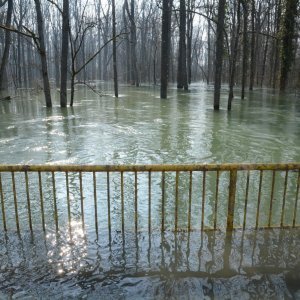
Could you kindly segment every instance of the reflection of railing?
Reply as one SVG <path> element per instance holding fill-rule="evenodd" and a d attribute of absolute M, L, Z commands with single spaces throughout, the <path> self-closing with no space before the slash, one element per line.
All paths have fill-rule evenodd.
<path fill-rule="evenodd" d="M 70 173 L 78 178 L 78 195 L 80 202 L 80 217 L 83 227 L 85 223 L 85 215 L 84 204 L 88 196 L 84 194 L 83 174 L 92 174 L 93 190 L 92 194 L 95 230 L 98 234 L 100 220 L 98 214 L 98 193 L 106 192 L 107 208 L 107 224 L 110 232 L 114 217 L 111 207 L 113 199 L 111 193 L 112 185 L 119 185 L 120 191 L 117 196 L 120 200 L 116 205 L 120 206 L 121 226 L 123 233 L 125 229 L 125 212 L 129 202 L 125 200 L 126 189 L 130 190 L 129 185 L 124 183 L 124 175 L 128 173 L 133 174 L 133 179 L 130 184 L 132 189 L 134 212 L 133 220 L 135 231 L 139 231 L 138 220 L 145 211 L 139 213 L 139 207 L 143 202 L 143 207 L 148 206 L 148 229 L 151 230 L 153 216 L 151 212 L 153 192 L 158 193 L 158 186 L 160 195 L 159 213 L 160 217 L 160 227 L 163 232 L 167 229 L 167 225 L 176 231 L 182 229 L 183 218 L 187 219 L 185 229 L 190 230 L 194 227 L 191 220 L 198 216 L 201 221 L 200 229 L 217 229 L 218 214 L 220 210 L 225 210 L 225 226 L 227 230 L 231 230 L 235 227 L 235 218 L 238 218 L 240 227 L 246 228 L 247 210 L 252 209 L 253 228 L 268 227 L 295 227 L 298 223 L 298 205 L 300 178 L 300 163 L 290 163 L 286 164 L 217 164 L 185 165 L 108 165 L 104 166 L 94 165 L 0 165 L 0 191 L 3 229 L 7 230 L 7 215 L 14 214 L 17 231 L 20 231 L 20 210 L 18 206 L 21 202 L 23 207 L 21 212 L 22 218 L 28 219 L 29 229 L 33 231 L 32 200 L 31 189 L 35 184 L 39 200 L 33 203 L 40 206 L 40 214 L 42 229 L 46 230 L 46 217 L 52 214 L 56 230 L 59 230 L 59 217 L 61 208 L 58 208 L 58 198 L 66 198 L 68 225 L 72 222 L 72 207 L 70 191 Z M 56 178 L 57 174 L 64 174 L 65 188 L 64 192 L 57 194 L 57 186 L 62 180 Z M 46 202 L 45 183 L 41 178 L 44 173 L 48 174 L 46 185 L 48 193 L 51 189 L 51 206 L 46 203 L 50 198 L 48 194 Z M 101 185 L 101 190 L 97 184 L 97 176 L 99 172 L 106 177 L 106 183 Z M 159 182 L 153 187 L 153 173 L 159 174 Z M 279 215 L 279 224 L 273 224 L 272 220 L 273 214 Z M 138 178 L 143 175 L 147 177 L 143 184 L 138 184 Z M 24 190 L 22 198 L 18 195 L 17 190 L 20 185 Z M 111 176 L 119 173 L 119 181 L 112 181 Z M 29 180 L 29 174 L 37 173 L 36 180 Z M 173 192 L 167 192 L 167 185 L 173 187 Z M 275 209 L 275 200 L 281 197 L 281 203 L 276 203 Z M 167 181 L 166 174 L 174 174 Z M 211 222 L 211 226 L 205 225 L 206 221 Z M 166 214 L 170 220 L 166 225 Z M 262 210 L 262 198 L 264 198 L 264 206 Z M 11 204 L 9 198 L 14 204 L 11 210 Z M 264 220 L 260 221 L 262 212 Z M 195 196 L 199 203 L 195 204 Z M 201 183 L 201 190 L 197 188 Z M 139 195 L 139 188 L 143 194 Z M 206 214 L 211 216 L 206 219 Z M 261 225 L 265 221 L 265 226 Z"/>
<path fill-rule="evenodd" d="M 229 232 L 216 231 L 196 232 L 158 232 L 120 233 L 114 232 L 110 241 L 106 231 L 96 241 L 93 236 L 86 235 L 79 224 L 70 235 L 69 231 L 59 233 L 36 233 L 34 238 L 28 238 L 27 234 L 22 235 L 11 233 L 4 235 L 0 233 L 0 241 L 1 253 L 0 257 L 1 273 L 0 288 L 2 297 L 10 299 L 12 291 L 17 294 L 18 290 L 11 287 L 22 286 L 22 297 L 32 297 L 43 292 L 44 298 L 57 298 L 57 294 L 63 297 L 82 298 L 87 295 L 91 298 L 105 299 L 112 295 L 126 294 L 127 298 L 138 299 L 185 299 L 187 294 L 193 299 L 203 298 L 204 293 L 212 298 L 232 299 L 234 295 L 250 296 L 247 298 L 269 299 L 271 295 L 284 299 L 287 294 L 297 299 L 300 260 L 299 249 L 300 245 L 299 230 L 267 230 L 249 231 L 237 230 Z"/>
<path fill-rule="evenodd" d="M 188 290 L 189 297 L 197 299 L 203 292 L 218 299 L 231 299 L 233 295 L 252 295 L 248 298 L 269 299 L 271 294 L 284 299 L 287 294 L 297 297 L 300 258 L 299 253 L 300 242 L 298 230 L 272 230 L 250 231 L 236 230 L 232 232 L 210 231 L 200 233 L 196 232 L 134 233 L 114 233 L 110 242 L 107 237 L 105 232 L 98 241 L 85 235 L 80 225 L 72 234 L 64 231 L 60 234 L 50 233 L 46 235 L 37 233 L 34 239 L 9 232 L 7 240 L 0 234 L 1 257 L 1 276 L 6 280 L 0 280 L 0 288 L 2 293 L 9 293 L 13 286 L 22 286 L 22 296 L 27 296 L 26 291 L 32 296 L 43 287 L 43 295 L 52 298 L 72 292 L 72 298 L 80 298 L 91 291 L 97 291 L 97 299 L 105 299 L 115 291 L 126 291 L 126 295 L 133 299 L 170 299 L 185 298 Z M 120 286 L 125 288 L 120 290 Z"/>

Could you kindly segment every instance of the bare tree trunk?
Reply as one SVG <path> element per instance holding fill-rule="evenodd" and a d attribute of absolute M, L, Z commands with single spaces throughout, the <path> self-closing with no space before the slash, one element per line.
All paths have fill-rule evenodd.
<path fill-rule="evenodd" d="M 184 90 L 188 90 L 187 76 L 186 59 L 186 40 L 185 42 L 186 36 L 186 13 L 185 0 L 180 0 L 180 16 L 179 33 L 180 37 L 179 38 L 179 50 L 178 59 L 177 80 L 177 88 L 181 89 L 184 88 Z"/>
<path fill-rule="evenodd" d="M 135 16 L 135 1 L 133 0 L 131 0 L 130 5 L 130 13 L 131 33 L 131 61 L 133 73 L 133 84 L 135 84 L 138 88 L 139 84 L 139 77 L 137 65 L 136 45 L 137 43 L 136 31 Z"/>
<path fill-rule="evenodd" d="M 130 39 L 131 67 L 131 76 L 132 84 L 137 86 L 138 88 L 139 84 L 139 77 L 137 63 L 136 47 L 137 41 L 136 33 L 135 14 L 135 1 L 133 0 L 130 1 L 130 12 L 128 6 L 128 2 L 129 1 L 125 0 L 125 7 L 129 18 L 130 24 L 130 29 L 131 33 L 130 34 Z"/>
<path fill-rule="evenodd" d="M 169 72 L 170 49 L 171 39 L 171 35 L 170 31 L 171 27 L 171 20 L 172 4 L 173 0 L 163 0 L 162 17 L 162 22 L 161 55 L 161 84 L 160 97 L 164 99 L 168 98 L 167 97 L 167 91 Z"/>
<path fill-rule="evenodd" d="M 251 3 L 252 3 L 251 10 L 251 31 L 252 29 L 251 38 L 251 55 L 250 53 L 251 58 L 250 71 L 250 75 L 249 90 L 252 91 L 253 89 L 255 73 L 256 58 L 255 51 L 255 45 L 256 41 L 255 36 L 256 38 L 255 27 L 255 12 L 256 14 L 255 7 L 255 0 L 252 0 Z"/>
<path fill-rule="evenodd" d="M 96 0 L 95 4 L 97 12 L 97 31 L 98 43 L 98 47 L 100 47 L 101 43 L 101 16 L 100 18 L 101 12 L 101 2 L 97 1 Z M 100 80 L 101 79 L 102 69 L 102 56 L 100 53 L 98 57 L 97 70 L 97 76 Z"/>
<path fill-rule="evenodd" d="M 5 44 L 2 58 L 1 62 L 0 71 L 0 91 L 4 89 L 4 80 L 5 76 L 6 66 L 8 62 L 10 48 L 11 38 L 11 32 L 8 30 L 6 30 L 5 33 Z M 8 4 L 6 20 L 6 27 L 10 27 L 12 19 L 13 7 L 13 0 L 8 0 Z"/>
<path fill-rule="evenodd" d="M 280 37 L 280 27 L 281 19 L 282 5 L 281 0 L 278 0 L 277 7 L 276 26 L 276 32 L 277 38 L 275 44 L 275 57 L 274 61 L 273 78 L 273 88 L 276 88 L 278 71 L 279 58 L 280 48 L 279 35 Z"/>
<path fill-rule="evenodd" d="M 21 41 L 21 35 L 18 35 L 17 40 L 17 78 L 18 86 L 21 87 L 22 85 L 22 51 L 21 46 L 23 41 Z M 18 26 L 19 30 L 22 27 Z M 23 67 L 24 69 L 24 66 Z"/>
<path fill-rule="evenodd" d="M 207 84 L 211 83 L 210 82 L 211 74 L 211 42 L 211 22 L 212 21 L 208 20 L 207 37 Z"/>
<path fill-rule="evenodd" d="M 23 86 L 28 87 L 29 83 L 28 80 L 28 71 L 27 73 L 28 68 L 26 68 L 26 62 L 25 53 L 25 49 L 24 40 L 22 43 L 22 47 L 21 51 L 23 66 L 22 70 L 23 76 Z"/>
<path fill-rule="evenodd" d="M 233 88 L 234 84 L 236 67 L 236 63 L 238 51 L 238 46 L 240 27 L 240 0 L 238 0 L 237 5 L 237 21 L 236 30 L 235 27 L 235 20 L 233 20 L 233 35 L 231 57 L 230 65 L 229 84 L 229 86 L 228 107 L 227 105 L 228 110 L 231 110 L 232 102 L 234 96 L 233 93 Z"/>
<path fill-rule="evenodd" d="M 63 10 L 62 31 L 62 38 L 61 59 L 61 79 L 60 100 L 60 106 L 62 107 L 66 107 L 67 105 L 67 88 L 68 66 L 68 59 L 69 37 L 69 0 L 63 0 Z"/>
<path fill-rule="evenodd" d="M 146 73 L 147 75 L 147 70 L 149 65 L 147 57 L 147 38 L 149 29 L 148 22 L 148 17 L 146 16 L 145 5 L 145 1 L 142 2 L 141 11 L 142 16 L 141 18 L 140 39 L 140 50 L 139 61 L 142 62 L 139 67 L 140 70 L 139 75 L 139 81 L 142 82 L 146 82 L 147 80 Z"/>
<path fill-rule="evenodd" d="M 265 71 L 267 55 L 268 51 L 269 43 L 270 23 L 270 0 L 268 2 L 267 23 L 267 34 L 266 41 L 264 49 L 263 59 L 262 68 L 261 81 L 260 85 L 262 88 L 263 84 L 265 75 Z"/>
<path fill-rule="evenodd" d="M 72 72 L 71 77 L 71 93 L 70 102 L 70 106 L 72 107 L 74 102 L 75 88 L 75 82 L 76 72 Z"/>
<path fill-rule="evenodd" d="M 188 84 L 191 84 L 192 78 L 192 47 L 193 29 L 193 21 L 194 15 L 192 12 L 192 11 L 194 8 L 194 0 L 188 0 L 188 5 L 187 20 L 187 78 Z"/>
<path fill-rule="evenodd" d="M 155 45 L 155 48 L 153 58 L 153 84 L 155 85 L 157 84 L 156 75 L 156 59 L 157 49 L 157 45 Z"/>
<path fill-rule="evenodd" d="M 283 24 L 282 35 L 282 44 L 281 61 L 280 84 L 280 91 L 284 91 L 286 89 L 288 74 L 289 74 L 294 57 L 294 46 L 293 44 L 295 33 L 296 20 L 298 4 L 298 0 L 287 0 L 285 6 L 285 14 Z"/>
<path fill-rule="evenodd" d="M 40 0 L 33 0 L 35 1 L 35 5 L 37 17 L 37 23 L 39 38 L 39 51 L 41 60 L 43 81 L 44 93 L 47 107 L 52 107 L 51 94 L 48 73 L 48 71 L 46 53 L 44 37 L 44 32 L 43 17 L 41 9 Z"/>
<path fill-rule="evenodd" d="M 226 0 L 219 0 L 218 9 L 217 31 L 216 32 L 216 50 L 215 69 L 215 73 L 214 94 L 214 110 L 219 110 L 220 100 L 220 91 L 221 87 L 222 71 L 223 59 L 224 37 L 224 32 L 225 8 Z"/>
<path fill-rule="evenodd" d="M 126 82 L 129 83 L 130 83 L 131 79 L 130 66 L 130 41 L 128 37 L 126 37 L 125 42 L 125 54 L 126 70 L 125 68 L 126 76 Z M 122 9 L 123 11 L 123 15 L 124 31 L 127 32 L 128 32 L 128 22 L 126 16 L 126 4 L 125 2 Z"/>
<path fill-rule="evenodd" d="M 243 19 L 244 23 L 243 28 L 243 53 L 242 72 L 242 84 L 241 99 L 244 99 L 245 97 L 245 89 L 247 77 L 248 65 L 248 18 L 248 5 L 247 0 L 243 0 L 242 2 L 243 8 Z"/>
<path fill-rule="evenodd" d="M 118 98 L 118 81 L 117 68 L 116 41 L 116 26 L 115 7 L 115 0 L 112 0 L 112 26 L 113 44 L 113 70 L 114 76 L 113 74 L 114 80 L 114 89 L 115 97 Z"/>

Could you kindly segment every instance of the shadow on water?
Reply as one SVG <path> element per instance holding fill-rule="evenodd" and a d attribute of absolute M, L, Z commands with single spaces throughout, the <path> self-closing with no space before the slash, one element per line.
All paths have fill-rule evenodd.
<path fill-rule="evenodd" d="M 219 231 L 203 232 L 167 232 L 163 233 L 131 232 L 112 232 L 111 240 L 107 234 L 101 233 L 98 240 L 91 239 L 78 224 L 73 229 L 71 235 L 66 232 L 29 235 L 25 233 L 21 236 L 11 232 L 0 236 L 1 255 L 0 260 L 1 269 L 0 278 L 1 297 L 44 297 L 53 299 L 87 297 L 104 299 L 113 297 L 117 299 L 147 298 L 151 299 L 182 298 L 202 298 L 207 296 L 219 299 L 238 298 L 298 298 L 300 294 L 299 283 L 300 265 L 299 246 L 300 230 L 276 230 L 242 231 L 238 230 L 228 233 Z"/>

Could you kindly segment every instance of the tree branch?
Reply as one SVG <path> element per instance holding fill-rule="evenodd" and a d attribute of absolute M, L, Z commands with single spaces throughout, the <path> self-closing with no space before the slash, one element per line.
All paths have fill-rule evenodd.
<path fill-rule="evenodd" d="M 8 31 L 16 33 L 26 37 L 33 38 L 33 36 L 32 35 L 19 30 L 13 27 L 8 27 L 4 25 L 0 24 L 0 28 L 5 30 Z"/>
<path fill-rule="evenodd" d="M 85 67 L 86 66 L 100 53 L 103 49 L 104 48 L 112 41 L 117 38 L 123 35 L 127 35 L 129 33 L 127 32 L 125 33 L 121 33 L 113 37 L 106 42 L 100 47 L 100 49 L 91 56 L 79 69 L 75 71 L 75 75 L 76 75 L 82 71 Z"/>
<path fill-rule="evenodd" d="M 81 84 L 85 85 L 86 86 L 93 91 L 93 92 L 101 97 L 103 96 L 103 93 L 99 92 L 90 85 L 87 83 L 82 81 L 78 81 L 74 83 L 74 85 Z"/>
<path fill-rule="evenodd" d="M 63 15 L 63 11 L 56 2 L 55 2 L 51 0 L 47 0 L 48 2 L 52 4 L 58 9 L 61 14 L 62 15 Z"/>
<path fill-rule="evenodd" d="M 4 6 L 6 4 L 7 0 L 2 0 L 4 1 L 1 0 L 0 3 L 0 7 Z"/>

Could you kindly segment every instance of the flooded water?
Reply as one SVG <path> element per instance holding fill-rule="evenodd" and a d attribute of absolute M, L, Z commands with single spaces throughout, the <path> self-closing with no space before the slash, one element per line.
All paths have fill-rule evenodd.
<path fill-rule="evenodd" d="M 282 97 L 267 90 L 254 92 L 248 95 L 246 100 L 234 99 L 233 110 L 229 113 L 225 110 L 227 93 L 220 99 L 223 106 L 219 112 L 214 112 L 212 108 L 213 98 L 213 91 L 205 85 L 192 85 L 190 93 L 178 92 L 174 89 L 170 90 L 169 100 L 159 99 L 159 89 L 152 87 L 121 87 L 121 94 L 119 100 L 109 95 L 101 97 L 88 90 L 82 89 L 77 92 L 74 108 L 61 109 L 57 106 L 50 110 L 45 108 L 43 97 L 39 95 L 27 95 L 0 104 L 0 163 L 45 163 L 50 162 L 103 164 L 132 163 L 148 164 L 153 163 L 256 162 L 271 162 L 300 161 L 300 100 L 293 95 Z M 54 103 L 58 106 L 59 98 L 58 91 L 54 96 Z"/>
<path fill-rule="evenodd" d="M 0 260 L 1 270 L 0 277 L 0 299 L 14 295 L 14 299 L 34 299 L 38 298 L 51 299 L 89 298 L 94 299 L 290 299 L 299 299 L 300 263 L 299 251 L 300 243 L 300 235 L 299 230 L 234 231 L 231 235 L 220 232 L 198 233 L 200 232 L 176 233 L 167 232 L 162 235 L 157 233 L 121 234 L 115 233 L 110 242 L 104 234 L 96 241 L 88 239 L 79 228 L 73 235 L 37 234 L 33 237 L 29 235 L 17 236 L 19 235 L 0 236 Z"/>
<path fill-rule="evenodd" d="M 69 174 L 70 196 L 72 203 L 72 232 L 67 230 L 66 188 L 64 174 L 58 174 L 56 178 L 56 193 L 62 200 L 58 205 L 60 228 L 66 228 L 57 235 L 54 229 L 51 174 L 42 174 L 45 209 L 46 235 L 36 231 L 31 235 L 28 229 L 28 221 L 21 223 L 21 216 L 27 216 L 25 185 L 23 175 L 16 174 L 17 196 L 19 202 L 21 234 L 15 233 L 13 198 L 8 191 L 11 187 L 11 176 L 5 181 L 7 173 L 2 177 L 9 233 L 0 235 L 0 298 L 49 298 L 154 299 L 177 298 L 184 299 L 207 298 L 228 299 L 277 298 L 300 299 L 300 280 L 299 229 L 281 230 L 235 231 L 231 237 L 220 231 L 202 233 L 198 231 L 201 221 L 199 214 L 201 207 L 201 185 L 193 186 L 192 210 L 193 232 L 172 233 L 174 221 L 174 191 L 166 192 L 166 234 L 160 234 L 161 177 L 152 178 L 152 230 L 150 236 L 147 231 L 148 219 L 148 202 L 139 201 L 138 212 L 139 216 L 138 233 L 134 233 L 134 223 L 133 189 L 125 191 L 125 233 L 121 233 L 119 177 L 111 177 L 112 215 L 112 233 L 107 233 L 107 206 L 104 182 L 106 178 L 97 177 L 99 215 L 99 233 L 95 235 L 93 187 L 89 184 L 93 181 L 92 174 L 83 174 L 85 205 L 85 230 L 81 225 L 78 174 Z M 222 95 L 223 110 L 216 112 L 212 110 L 213 90 L 205 85 L 194 84 L 188 94 L 171 88 L 168 100 L 159 99 L 159 89 L 154 87 L 121 87 L 121 95 L 118 100 L 109 94 L 99 97 L 85 88 L 78 89 L 74 108 L 60 109 L 58 105 L 58 92 L 52 92 L 57 105 L 51 110 L 44 107 L 43 98 L 38 94 L 23 94 L 9 102 L 0 102 L 0 163 L 35 164 L 53 163 L 68 164 L 145 164 L 167 163 L 292 162 L 300 162 L 300 102 L 295 95 L 280 96 L 269 90 L 258 90 L 248 95 L 246 100 L 235 99 L 231 113 L 226 111 L 227 92 Z M 38 180 L 36 174 L 29 174 L 33 223 L 37 228 L 41 228 L 39 191 L 36 187 Z M 213 223 L 214 188 L 215 178 L 207 176 L 205 225 L 209 227 Z M 286 204 L 285 220 L 291 219 L 294 205 L 297 172 L 289 174 L 286 196 L 293 202 Z M 261 218 L 268 217 L 271 174 L 266 174 L 263 179 Z M 250 190 L 249 201 L 249 222 L 253 225 L 256 206 L 259 175 L 254 172 L 250 177 L 257 189 Z M 187 228 L 187 193 L 180 191 L 178 223 L 181 230 Z M 228 177 L 220 178 L 220 222 L 224 224 L 228 184 Z M 276 224 L 280 222 L 283 188 L 279 188 L 274 207 L 273 217 Z M 147 179 L 143 174 L 138 177 L 138 200 L 147 194 Z M 246 176 L 239 176 L 237 198 L 244 193 Z M 239 226 L 243 220 L 243 205 L 238 203 L 235 223 Z M 174 177 L 166 173 L 166 185 L 170 190 L 174 182 Z M 132 186 L 135 177 L 124 177 L 124 188 Z M 276 183 L 282 187 L 285 177 L 284 171 L 277 175 Z M 188 180 L 183 173 L 179 181 L 188 189 Z M 194 174 L 194 182 L 202 182 L 201 174 Z M 296 221 L 300 223 L 300 211 Z M 261 219 L 261 226 L 266 221 Z"/>

